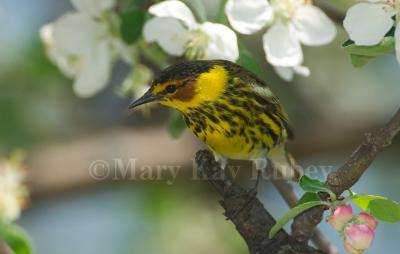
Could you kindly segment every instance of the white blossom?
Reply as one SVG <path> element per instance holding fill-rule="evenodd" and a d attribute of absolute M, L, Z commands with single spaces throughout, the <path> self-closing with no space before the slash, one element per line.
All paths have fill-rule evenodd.
<path fill-rule="evenodd" d="M 54 24 L 47 24 L 42 26 L 40 30 L 40 38 L 44 44 L 47 55 L 51 61 L 55 64 L 64 75 L 70 78 L 74 78 L 79 71 L 80 65 L 79 60 L 61 51 L 59 47 L 58 48 L 54 39 Z"/>
<path fill-rule="evenodd" d="M 301 66 L 303 62 L 303 54 L 301 44 L 312 46 L 317 46 L 326 44 L 332 41 L 336 35 L 336 29 L 333 23 L 322 10 L 310 4 L 310 1 L 304 0 L 228 0 L 225 8 L 225 12 L 232 27 L 237 31 L 244 34 L 252 34 L 259 31 L 265 27 L 270 27 L 263 36 L 263 45 L 267 61 L 277 68 L 279 74 L 285 73 L 286 80 L 291 80 L 294 72 L 305 76 L 310 74 L 307 68 L 307 71 Z M 303 71 L 295 71 L 296 69 Z"/>
<path fill-rule="evenodd" d="M 10 223 L 18 218 L 20 215 L 23 204 L 24 206 L 24 201 L 27 195 L 27 191 L 26 187 L 22 183 L 25 176 L 23 171 L 15 165 L 10 162 L 6 161 L 0 161 L 0 223 Z"/>
<path fill-rule="evenodd" d="M 310 75 L 310 71 L 308 67 L 301 65 L 297 65 L 299 66 L 289 67 L 274 66 L 274 68 L 277 74 L 284 80 L 288 82 L 293 80 L 294 79 L 294 75 L 297 74 L 302 76 L 307 77 Z"/>
<path fill-rule="evenodd" d="M 234 29 L 240 33 L 245 34 L 252 34 L 258 31 L 264 27 L 267 23 L 272 21 L 274 12 L 267 0 L 236 0 L 234 1 L 230 0 L 226 3 L 225 10 L 226 14 L 230 23 Z"/>
<path fill-rule="evenodd" d="M 92 96 L 103 89 L 109 80 L 111 73 L 112 63 L 118 55 L 124 59 L 129 59 L 129 53 L 127 48 L 119 38 L 115 36 L 111 30 L 113 19 L 113 14 L 110 10 L 114 5 L 114 0 L 70 0 L 77 10 L 64 15 L 58 19 L 53 23 L 43 26 L 40 33 L 42 41 L 44 42 L 48 56 L 59 68 L 62 73 L 71 78 L 75 79 L 74 86 L 74 90 L 77 95 L 83 97 L 88 97 Z"/>
<path fill-rule="evenodd" d="M 154 17 L 145 23 L 143 32 L 146 42 L 157 42 L 164 51 L 173 56 L 180 56 L 184 55 L 190 59 L 224 59 L 236 61 L 239 56 L 238 44 L 236 34 L 231 29 L 224 25 L 210 22 L 198 23 L 190 9 L 182 1 L 173 0 L 169 0 L 150 6 L 149 11 Z"/>
<path fill-rule="evenodd" d="M 400 63 L 400 23 L 399 19 L 400 13 L 400 0 L 369 0 L 357 4 L 353 6 L 347 11 L 344 23 L 344 27 L 349 35 L 350 39 L 354 41 L 356 45 L 365 46 L 370 46 L 379 44 L 387 33 L 395 24 L 393 17 L 397 15 L 397 23 L 394 35 L 396 43 L 395 47 L 397 59 Z"/>

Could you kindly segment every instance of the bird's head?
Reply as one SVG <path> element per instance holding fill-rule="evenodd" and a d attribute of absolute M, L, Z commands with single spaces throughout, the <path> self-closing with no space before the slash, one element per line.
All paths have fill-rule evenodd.
<path fill-rule="evenodd" d="M 195 108 L 207 101 L 212 101 L 217 99 L 223 91 L 228 80 L 228 71 L 227 66 L 232 63 L 220 60 L 210 61 L 202 60 L 192 61 L 182 62 L 169 67 L 162 71 L 158 77 L 153 81 L 149 90 L 140 98 L 130 104 L 129 109 L 151 102 L 157 102 L 161 104 L 178 110 L 182 112 Z"/>

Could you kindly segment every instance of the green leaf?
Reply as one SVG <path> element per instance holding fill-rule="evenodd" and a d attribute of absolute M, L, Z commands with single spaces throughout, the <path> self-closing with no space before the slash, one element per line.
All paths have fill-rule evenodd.
<path fill-rule="evenodd" d="M 282 217 L 281 217 L 271 229 L 269 233 L 269 238 L 271 239 L 292 219 L 301 213 L 313 207 L 323 205 L 328 205 L 328 203 L 324 201 L 310 201 L 312 202 L 307 202 L 299 205 L 295 207 L 290 210 Z"/>
<path fill-rule="evenodd" d="M 327 185 L 323 182 L 317 179 L 313 179 L 305 175 L 303 176 L 302 176 L 299 182 L 300 187 L 305 191 L 308 192 L 316 193 L 321 192 L 327 192 L 329 193 L 331 191 Z"/>
<path fill-rule="evenodd" d="M 376 57 L 365 56 L 361 55 L 352 54 L 350 55 L 351 59 L 352 65 L 357 68 L 360 68 L 366 65 L 370 61 Z"/>
<path fill-rule="evenodd" d="M 342 43 L 342 48 L 344 48 L 345 50 L 345 48 L 354 44 L 355 44 L 354 41 L 353 41 L 350 39 L 346 40 L 346 41 Z"/>
<path fill-rule="evenodd" d="M 227 24 L 227 19 L 225 13 L 225 8 L 227 1 L 228 0 L 220 0 L 217 14 L 215 19 L 215 23 Z"/>
<path fill-rule="evenodd" d="M 400 204 L 392 200 L 388 199 L 380 199 L 376 200 L 372 200 L 369 205 L 369 210 L 370 214 L 374 216 L 376 218 L 382 221 L 394 223 L 396 222 L 400 222 Z"/>
<path fill-rule="evenodd" d="M 13 225 L 4 224 L 0 224 L 0 239 L 4 240 L 7 244 L 14 252 L 16 254 L 28 254 L 32 253 L 27 235 L 24 231 L 24 230 L 17 226 Z"/>
<path fill-rule="evenodd" d="M 393 36 L 386 36 L 380 43 L 376 45 L 370 46 L 357 46 L 353 41 L 349 40 L 348 40 L 342 44 L 342 48 L 346 50 L 347 52 L 351 54 L 364 56 L 375 57 L 393 52 L 395 47 L 395 40 Z"/>
<path fill-rule="evenodd" d="M 385 199 L 385 197 L 379 196 L 370 195 L 360 194 L 356 194 L 352 199 L 353 202 L 362 209 L 365 210 L 367 210 L 370 202 L 373 200 L 381 199 Z"/>
<path fill-rule="evenodd" d="M 145 12 L 135 6 L 132 6 L 125 10 L 121 13 L 121 23 L 120 30 L 121 36 L 124 42 L 128 44 L 131 44 L 135 42 L 140 38 L 145 20 Z"/>
<path fill-rule="evenodd" d="M 396 222 L 400 222 L 400 204 L 388 198 L 380 196 L 367 195 L 359 194 L 352 199 L 354 203 L 364 210 L 369 212 L 373 216 L 378 219 L 382 221 L 394 223 Z"/>
<path fill-rule="evenodd" d="M 239 58 L 237 62 L 239 64 L 255 74 L 259 77 L 262 78 L 264 73 L 263 72 L 259 64 L 248 50 L 241 46 L 239 52 Z"/>
<path fill-rule="evenodd" d="M 169 120 L 168 128 L 168 132 L 171 137 L 175 139 L 179 138 L 182 135 L 186 128 L 186 124 L 182 116 L 178 111 L 174 110 L 171 113 Z"/>
<path fill-rule="evenodd" d="M 303 194 L 303 195 L 298 201 L 296 205 L 298 205 L 309 202 L 314 201 L 321 201 L 321 200 L 318 194 L 310 192 L 307 192 Z"/>
<path fill-rule="evenodd" d="M 133 6 L 140 6 L 140 5 L 145 3 L 146 0 L 118 0 L 118 7 L 122 7 L 119 9 L 123 9 Z"/>

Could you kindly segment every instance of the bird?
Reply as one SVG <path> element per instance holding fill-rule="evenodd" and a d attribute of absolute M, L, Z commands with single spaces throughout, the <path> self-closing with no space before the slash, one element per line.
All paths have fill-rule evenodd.
<path fill-rule="evenodd" d="M 295 170 L 293 157 L 287 151 L 286 142 L 294 137 L 287 115 L 278 99 L 264 81 L 259 78 L 255 74 L 238 64 L 225 60 L 193 60 L 180 62 L 163 69 L 152 82 L 147 92 L 141 97 L 130 104 L 129 110 L 151 102 L 157 102 L 162 105 L 178 110 L 182 115 L 186 124 L 193 134 L 206 144 L 214 154 L 215 158 L 220 164 L 222 168 L 226 166 L 228 159 L 243 160 L 249 160 L 254 162 L 259 172 L 265 169 L 269 158 L 279 170 L 282 178 L 293 180 L 299 179 L 299 173 Z"/>

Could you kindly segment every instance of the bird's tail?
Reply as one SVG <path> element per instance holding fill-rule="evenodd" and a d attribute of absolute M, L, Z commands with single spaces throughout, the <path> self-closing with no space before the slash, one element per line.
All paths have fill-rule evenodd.
<path fill-rule="evenodd" d="M 275 172 L 277 179 L 290 180 L 294 181 L 298 181 L 303 174 L 302 171 L 296 162 L 294 158 L 287 150 L 285 144 L 282 144 L 275 147 L 269 152 L 268 156 L 274 165 L 277 172 Z"/>

